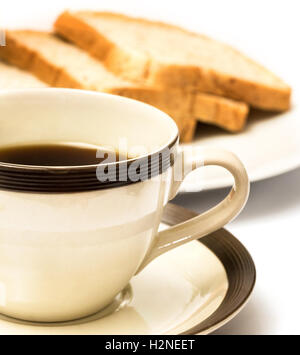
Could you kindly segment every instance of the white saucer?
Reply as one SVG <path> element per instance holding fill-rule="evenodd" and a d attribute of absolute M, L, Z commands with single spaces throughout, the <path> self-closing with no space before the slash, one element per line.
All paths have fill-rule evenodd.
<path fill-rule="evenodd" d="M 78 321 L 61 324 L 33 324 L 0 316 L 0 335 L 59 334 L 187 334 L 207 334 L 225 324 L 237 314 L 246 303 L 253 289 L 255 281 L 255 268 L 251 257 L 242 245 L 232 236 L 224 230 L 220 231 L 198 241 L 193 242 L 170 252 L 162 256 L 149 265 L 141 274 L 134 278 L 131 284 L 131 288 L 127 288 L 109 308 L 96 315 Z M 164 217 L 165 221 L 170 225 L 191 217 L 194 213 L 173 205 L 168 205 Z"/>
<path fill-rule="evenodd" d="M 300 167 L 300 92 L 295 90 L 293 100 L 294 104 L 291 110 L 281 114 L 253 111 L 250 115 L 248 124 L 244 132 L 235 135 L 227 133 L 220 129 L 200 124 L 197 130 L 197 135 L 194 142 L 185 146 L 189 147 L 193 146 L 208 147 L 220 147 L 236 153 L 246 166 L 251 182 L 254 182 L 282 174 Z M 188 176 L 182 185 L 181 192 L 194 192 L 231 186 L 233 182 L 231 175 L 224 170 L 214 167 L 208 167 L 199 169 Z"/>

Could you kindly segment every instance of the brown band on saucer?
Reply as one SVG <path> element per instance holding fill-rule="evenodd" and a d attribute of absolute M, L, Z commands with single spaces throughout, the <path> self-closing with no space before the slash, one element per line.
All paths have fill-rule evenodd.
<path fill-rule="evenodd" d="M 157 152 L 147 156 L 126 161 L 122 161 L 108 164 L 101 164 L 97 165 L 61 167 L 29 166 L 5 163 L 0 163 L 0 189 L 28 192 L 39 192 L 50 193 L 79 192 L 105 189 L 124 186 L 135 183 L 148 180 L 157 176 L 163 173 L 174 165 L 178 135 L 168 146 Z M 131 179 L 132 175 L 135 175 L 136 179 Z"/>
<path fill-rule="evenodd" d="M 229 285 L 226 296 L 219 308 L 210 316 L 202 322 L 180 335 L 184 335 L 207 334 L 228 322 L 247 302 L 254 288 L 256 280 L 256 272 L 255 265 L 251 256 L 244 246 L 231 234 L 225 228 L 220 230 L 198 240 L 211 250 L 219 259 L 225 268 Z M 185 221 L 197 216 L 197 213 L 173 204 L 168 204 L 164 211 L 163 218 L 163 222 L 171 226 Z"/>

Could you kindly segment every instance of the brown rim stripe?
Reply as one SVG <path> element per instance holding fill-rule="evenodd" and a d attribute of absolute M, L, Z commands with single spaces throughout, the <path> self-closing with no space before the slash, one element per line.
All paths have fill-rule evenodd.
<path fill-rule="evenodd" d="M 255 265 L 250 254 L 246 249 L 234 236 L 224 229 L 222 229 L 198 240 L 203 244 L 209 248 L 219 259 L 225 268 L 228 277 L 229 287 L 225 298 L 219 308 L 208 318 L 194 327 L 181 334 L 182 335 L 192 335 L 206 332 L 222 323 L 237 312 L 248 300 L 254 288 L 256 280 L 256 272 Z M 197 213 L 173 204 L 168 204 L 164 211 L 163 222 L 171 226 L 185 221 L 196 216 Z"/>
<path fill-rule="evenodd" d="M 169 145 L 158 152 L 145 157 L 127 161 L 123 161 L 112 163 L 108 165 L 102 164 L 90 166 L 71 167 L 36 167 L 17 165 L 12 165 L 0 162 L 0 189 L 27 192 L 39 192 L 52 193 L 56 192 L 60 193 L 67 192 L 79 192 L 105 189 L 124 186 L 135 183 L 148 180 L 161 174 L 174 165 L 174 157 L 176 153 L 176 145 L 178 142 L 178 136 Z M 134 181 L 130 179 L 130 169 L 137 166 L 137 177 Z M 96 174 L 98 166 L 103 172 L 103 179 L 99 180 Z"/>

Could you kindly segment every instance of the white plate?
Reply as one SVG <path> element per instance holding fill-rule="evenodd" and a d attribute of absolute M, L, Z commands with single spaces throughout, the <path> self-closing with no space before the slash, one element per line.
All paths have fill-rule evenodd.
<path fill-rule="evenodd" d="M 251 112 L 248 124 L 245 131 L 236 135 L 227 133 L 217 128 L 201 125 L 198 127 L 196 139 L 193 143 L 184 145 L 188 147 L 221 147 L 237 154 L 246 166 L 251 182 L 254 182 L 282 174 L 300 167 L 300 93 L 294 94 L 292 110 L 284 113 Z M 193 192 L 204 190 L 228 187 L 232 185 L 232 179 L 230 174 L 220 168 L 212 167 L 205 167 L 194 172 L 189 175 L 181 188 L 181 192 Z"/>

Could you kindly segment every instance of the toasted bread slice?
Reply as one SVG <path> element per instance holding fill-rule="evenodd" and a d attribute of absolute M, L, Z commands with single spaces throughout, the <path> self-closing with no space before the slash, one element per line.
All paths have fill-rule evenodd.
<path fill-rule="evenodd" d="M 12 89 L 35 88 L 42 88 L 47 87 L 47 85 L 29 73 L 2 62 L 0 62 L 0 90 Z"/>
<path fill-rule="evenodd" d="M 189 32 L 178 27 L 148 20 L 133 18 L 118 14 L 95 12 L 81 11 L 79 12 L 65 12 L 57 20 L 55 26 L 56 31 L 86 50 L 104 62 L 111 71 L 129 80 L 144 81 L 152 85 L 172 88 L 177 87 L 187 90 L 195 90 L 227 97 L 245 102 L 257 108 L 280 111 L 289 109 L 291 92 L 290 87 L 268 70 L 229 46 L 204 36 Z"/>
<path fill-rule="evenodd" d="M 176 122 L 179 128 L 182 141 L 186 141 L 185 135 L 192 137 L 195 129 L 194 120 L 191 115 L 191 105 L 192 95 L 176 89 L 171 91 L 162 90 L 135 84 L 119 78 L 105 68 L 101 63 L 79 48 L 58 38 L 51 34 L 42 32 L 30 31 L 7 31 L 6 36 L 7 45 L 0 48 L 0 57 L 20 68 L 27 70 L 49 85 L 55 87 L 65 87 L 99 91 L 128 97 L 148 103 L 168 113 Z"/>
<path fill-rule="evenodd" d="M 199 105 L 193 106 L 194 98 L 190 93 L 179 90 L 165 90 L 152 88 L 139 85 L 120 79 L 110 72 L 99 62 L 78 48 L 63 41 L 51 34 L 32 31 L 7 31 L 7 46 L 0 48 L 0 57 L 21 68 L 28 70 L 45 82 L 52 86 L 78 88 L 108 92 L 143 101 L 164 110 L 174 118 L 179 127 L 182 141 L 187 142 L 193 138 L 196 125 L 195 117 L 203 115 L 203 121 L 217 124 L 230 131 L 239 131 L 244 125 L 247 115 L 242 116 L 237 114 L 243 104 L 232 101 L 231 108 L 232 112 L 227 115 L 234 121 L 224 119 L 225 125 L 222 124 L 222 115 L 225 109 L 216 109 L 222 101 L 221 108 L 229 106 L 225 99 L 204 94 L 199 94 L 204 108 L 200 109 Z"/>
<path fill-rule="evenodd" d="M 117 74 L 142 83 L 144 81 L 147 58 L 143 53 L 139 53 L 135 51 L 130 51 L 130 47 L 126 48 L 127 54 L 120 48 L 105 38 L 94 28 L 82 19 L 75 14 L 71 14 L 65 11 L 56 21 L 55 28 L 58 34 L 71 41 L 87 51 L 96 58 L 105 63 Z M 200 121 L 220 126 L 228 131 L 237 132 L 241 131 L 244 127 L 247 120 L 249 109 L 248 105 L 244 103 L 209 94 L 197 93 L 194 98 L 194 104 L 192 110 L 192 115 Z M 115 62 L 113 58 L 119 58 Z M 133 75 L 129 74 L 134 71 Z"/>
<path fill-rule="evenodd" d="M 228 131 L 235 132 L 239 132 L 244 128 L 246 124 L 249 111 L 249 107 L 247 104 L 233 100 L 220 97 L 217 98 L 215 95 L 205 94 L 197 94 L 193 106 L 193 115 L 198 118 L 199 121 L 207 123 L 216 125 L 220 127 L 226 127 Z"/>

